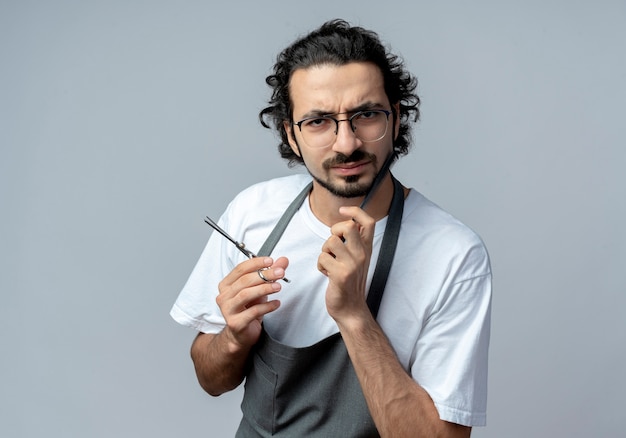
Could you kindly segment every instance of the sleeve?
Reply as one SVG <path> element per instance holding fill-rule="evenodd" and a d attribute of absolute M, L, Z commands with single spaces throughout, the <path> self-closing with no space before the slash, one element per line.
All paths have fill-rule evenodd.
<path fill-rule="evenodd" d="M 486 422 L 488 351 L 490 336 L 491 292 L 491 273 L 488 255 L 481 241 L 465 253 L 454 269 L 450 274 L 449 281 L 441 292 L 429 317 L 425 323 L 416 346 L 416 357 L 411 370 L 413 377 L 431 396 L 442 420 L 469 426 L 484 426 Z"/>
<path fill-rule="evenodd" d="M 198 261 L 173 306 L 169 315 L 178 323 L 195 329 L 204 333 L 219 333 L 226 323 L 216 302 L 219 282 L 235 267 L 236 254 L 232 254 L 232 245 L 227 245 L 228 241 L 220 236 L 219 233 L 213 232 Z M 230 206 L 217 223 L 225 229 L 229 229 L 228 221 Z"/>

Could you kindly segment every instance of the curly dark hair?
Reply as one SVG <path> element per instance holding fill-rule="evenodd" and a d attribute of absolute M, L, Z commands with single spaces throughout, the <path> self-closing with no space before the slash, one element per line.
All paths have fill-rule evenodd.
<path fill-rule="evenodd" d="M 344 20 L 336 19 L 324 23 L 321 27 L 296 41 L 280 53 L 274 66 L 273 73 L 266 78 L 266 82 L 273 90 L 269 105 L 259 113 L 260 122 L 266 128 L 274 127 L 280 134 L 281 142 L 278 147 L 281 157 L 287 159 L 290 167 L 303 163 L 302 158 L 294 153 L 289 144 L 286 130 L 283 125 L 284 121 L 292 121 L 292 104 L 289 93 L 289 82 L 294 70 L 308 68 L 315 65 L 328 64 L 341 66 L 353 62 L 370 62 L 378 66 L 382 73 L 387 96 L 391 104 L 399 103 L 400 113 L 400 125 L 397 138 L 394 143 L 394 159 L 407 154 L 410 146 L 410 122 L 418 122 L 420 113 L 419 109 L 420 99 L 416 93 L 417 79 L 404 69 L 403 61 L 397 56 L 388 52 L 376 33 L 357 26 L 352 26 Z"/>

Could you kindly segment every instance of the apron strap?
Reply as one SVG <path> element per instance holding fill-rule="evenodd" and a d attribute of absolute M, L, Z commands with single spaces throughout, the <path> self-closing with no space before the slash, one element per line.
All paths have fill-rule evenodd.
<path fill-rule="evenodd" d="M 389 212 L 382 243 L 367 299 L 368 306 L 372 314 L 376 319 L 392 263 L 399 236 L 404 204 L 404 195 L 402 187 L 398 180 L 392 175 L 394 186 L 393 197 Z M 308 195 L 312 187 L 310 182 L 292 202 L 280 219 L 257 254 L 261 256 L 269 256 L 291 220 Z"/>
<path fill-rule="evenodd" d="M 259 256 L 269 256 L 278 242 L 285 230 L 288 224 L 308 195 L 311 190 L 313 184 L 312 182 L 307 185 L 288 207 L 270 234 L 257 254 Z"/>
<path fill-rule="evenodd" d="M 399 181 L 392 176 L 394 184 L 394 191 L 379 255 L 367 298 L 367 303 L 374 318 L 376 319 L 386 284 L 393 260 L 399 236 L 403 212 L 404 202 L 404 194 L 402 186 Z"/>

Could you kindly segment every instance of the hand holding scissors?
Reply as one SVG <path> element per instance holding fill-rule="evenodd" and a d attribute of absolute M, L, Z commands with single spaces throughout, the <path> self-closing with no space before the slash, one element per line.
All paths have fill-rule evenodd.
<path fill-rule="evenodd" d="M 210 218 L 206 215 L 205 222 L 218 232 L 237 247 L 246 257 L 251 258 L 257 257 L 257 255 L 251 251 L 246 248 L 244 243 L 237 241 L 232 237 L 215 222 Z M 260 278 L 267 282 L 271 281 L 264 277 L 262 270 L 258 270 L 258 274 Z M 290 284 L 290 280 L 284 277 L 283 276 L 282 280 Z"/>

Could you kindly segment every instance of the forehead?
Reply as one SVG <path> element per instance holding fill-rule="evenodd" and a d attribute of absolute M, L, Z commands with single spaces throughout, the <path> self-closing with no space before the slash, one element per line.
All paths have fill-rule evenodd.
<path fill-rule="evenodd" d="M 310 113 L 338 113 L 347 112 L 366 103 L 388 108 L 389 102 L 384 89 L 384 82 L 381 71 L 376 65 L 369 63 L 356 62 L 338 66 L 329 64 L 318 65 L 294 71 L 291 77 L 289 87 L 291 103 L 293 107 L 292 114 L 294 119 L 306 116 Z"/>

